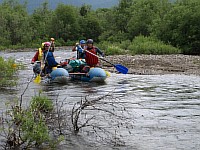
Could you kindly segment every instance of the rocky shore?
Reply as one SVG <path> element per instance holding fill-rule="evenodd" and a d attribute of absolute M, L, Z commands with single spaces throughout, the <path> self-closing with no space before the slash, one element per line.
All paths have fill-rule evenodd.
<path fill-rule="evenodd" d="M 124 55 L 106 56 L 105 59 L 114 64 L 120 64 L 127 67 L 129 70 L 129 74 L 153 75 L 172 74 L 177 74 L 196 75 L 200 75 L 200 56 L 183 55 L 179 54 L 177 55 L 138 55 L 132 56 L 128 55 Z M 104 61 L 101 61 L 103 67 L 104 66 L 108 71 L 113 72 L 117 70 L 109 64 Z"/>

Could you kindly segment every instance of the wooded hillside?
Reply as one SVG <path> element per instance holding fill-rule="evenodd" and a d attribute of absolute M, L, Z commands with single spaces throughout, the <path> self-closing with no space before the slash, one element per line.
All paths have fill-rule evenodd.
<path fill-rule="evenodd" d="M 30 14 L 27 11 L 26 6 L 20 4 L 15 0 L 10 0 L 0 4 L 0 12 L 1 16 L 0 21 L 0 48 L 13 46 L 20 47 L 34 47 L 36 43 L 41 43 L 47 40 L 51 37 L 55 38 L 57 42 L 57 46 L 68 45 L 72 45 L 79 40 L 82 39 L 92 38 L 96 43 L 105 41 L 111 43 L 125 43 L 121 49 L 125 49 L 134 50 L 134 53 L 153 53 L 164 54 L 168 48 L 162 46 L 158 51 L 158 47 L 151 47 L 153 42 L 156 45 L 168 44 L 174 47 L 181 49 L 182 53 L 187 54 L 200 54 L 200 20 L 199 22 L 200 14 L 200 0 L 178 0 L 177 2 L 173 3 L 167 0 L 121 0 L 117 6 L 110 8 L 105 8 L 93 10 L 90 5 L 83 5 L 80 7 L 70 6 L 72 5 L 59 4 L 54 11 L 48 8 L 48 3 L 43 3 L 34 13 Z M 150 47 L 148 51 L 143 51 L 145 47 Z M 138 45 L 138 41 L 145 44 L 141 45 Z M 168 53 L 172 53 L 173 51 L 168 50 Z M 107 43 L 102 45 L 107 45 Z"/>

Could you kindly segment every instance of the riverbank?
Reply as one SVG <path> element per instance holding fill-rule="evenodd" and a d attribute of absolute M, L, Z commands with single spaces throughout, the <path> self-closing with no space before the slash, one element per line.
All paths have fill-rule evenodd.
<path fill-rule="evenodd" d="M 105 59 L 114 64 L 120 64 L 127 67 L 129 70 L 129 74 L 150 75 L 174 74 L 197 75 L 200 76 L 200 56 L 195 56 L 178 54 L 174 55 L 137 55 L 133 56 L 127 55 L 122 55 L 106 56 Z M 109 64 L 104 61 L 101 61 L 101 66 L 107 70 L 111 72 L 117 72 L 115 68 Z M 56 47 L 55 51 L 59 51 L 61 49 L 71 50 L 73 46 L 67 46 L 65 47 Z M 19 52 L 23 52 L 25 51 L 29 52 L 38 50 L 35 48 L 32 49 L 28 48 L 27 49 L 17 50 Z M 16 50 L 7 50 L 7 52 L 15 52 Z"/>
<path fill-rule="evenodd" d="M 200 75 L 200 56 L 183 55 L 179 54 L 177 55 L 137 55 L 133 56 L 125 55 L 105 56 L 107 57 L 105 59 L 113 63 L 114 64 L 120 64 L 127 67 L 129 70 L 129 74 L 153 75 L 172 74 L 177 74 L 196 75 Z M 117 71 L 107 63 L 103 61 L 102 60 L 102 64 L 108 71 L 113 72 Z"/>

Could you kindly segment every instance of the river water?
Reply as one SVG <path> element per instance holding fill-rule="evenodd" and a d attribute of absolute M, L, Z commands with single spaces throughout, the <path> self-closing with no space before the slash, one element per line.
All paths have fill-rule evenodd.
<path fill-rule="evenodd" d="M 66 85 L 39 85 L 31 82 L 23 95 L 23 105 L 28 105 L 31 97 L 38 94 L 38 91 L 41 90 L 49 96 L 57 99 L 63 103 L 65 109 L 70 111 L 76 102 L 78 102 L 86 96 L 90 98 L 99 97 L 105 95 L 109 95 L 103 99 L 105 103 L 99 104 L 105 109 L 111 110 L 116 114 L 123 117 L 119 119 L 119 118 L 104 111 L 87 111 L 88 116 L 95 116 L 95 125 L 103 126 L 110 131 L 119 136 L 121 142 L 115 142 L 114 146 L 109 140 L 110 135 L 105 134 L 105 131 L 98 131 L 100 139 L 88 128 L 79 132 L 78 136 L 69 133 L 66 140 L 60 149 L 77 150 L 92 150 L 94 149 L 103 150 L 123 149 L 132 150 L 200 150 L 200 76 L 172 75 L 143 75 L 121 74 L 111 73 L 109 78 L 102 84 L 78 82 L 71 82 Z M 6 53 L 1 52 L 1 56 L 5 58 L 14 57 L 17 62 L 21 62 L 26 66 L 25 70 L 19 70 L 19 85 L 15 87 L 15 90 L 0 91 L 0 109 L 5 110 L 5 102 L 10 101 L 14 98 L 20 98 L 30 80 L 32 79 L 33 74 L 30 62 L 34 52 L 28 52 Z M 55 57 L 58 62 L 63 59 L 72 57 L 77 55 L 69 50 L 60 49 L 54 52 Z"/>

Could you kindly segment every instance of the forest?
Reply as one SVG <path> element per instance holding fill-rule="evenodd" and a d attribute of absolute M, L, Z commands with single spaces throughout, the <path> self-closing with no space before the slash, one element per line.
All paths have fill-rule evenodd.
<path fill-rule="evenodd" d="M 90 5 L 83 5 L 80 7 L 70 6 L 72 5 L 59 4 L 54 11 L 48 8 L 48 2 L 45 2 L 31 14 L 28 13 L 26 3 L 21 4 L 16 0 L 10 0 L 8 1 L 4 1 L 0 6 L 0 49 L 3 50 L 8 49 L 31 48 L 39 47 L 43 41 L 47 41 L 50 37 L 54 37 L 56 40 L 56 45 L 61 46 L 74 45 L 74 43 L 82 39 L 93 38 L 94 42 L 109 50 L 108 45 L 116 46 L 120 47 L 120 53 L 124 53 L 125 50 L 130 50 L 132 55 L 144 53 L 147 54 L 168 54 L 172 53 L 195 54 L 195 55 L 200 54 L 200 24 L 199 20 L 200 16 L 200 0 L 176 0 L 174 3 L 169 0 L 120 0 L 117 6 L 110 8 L 101 8 L 93 10 Z M 114 52 L 119 53 L 119 48 Z M 107 50 L 107 55 L 110 52 Z M 148 50 L 145 48 L 149 47 Z"/>

